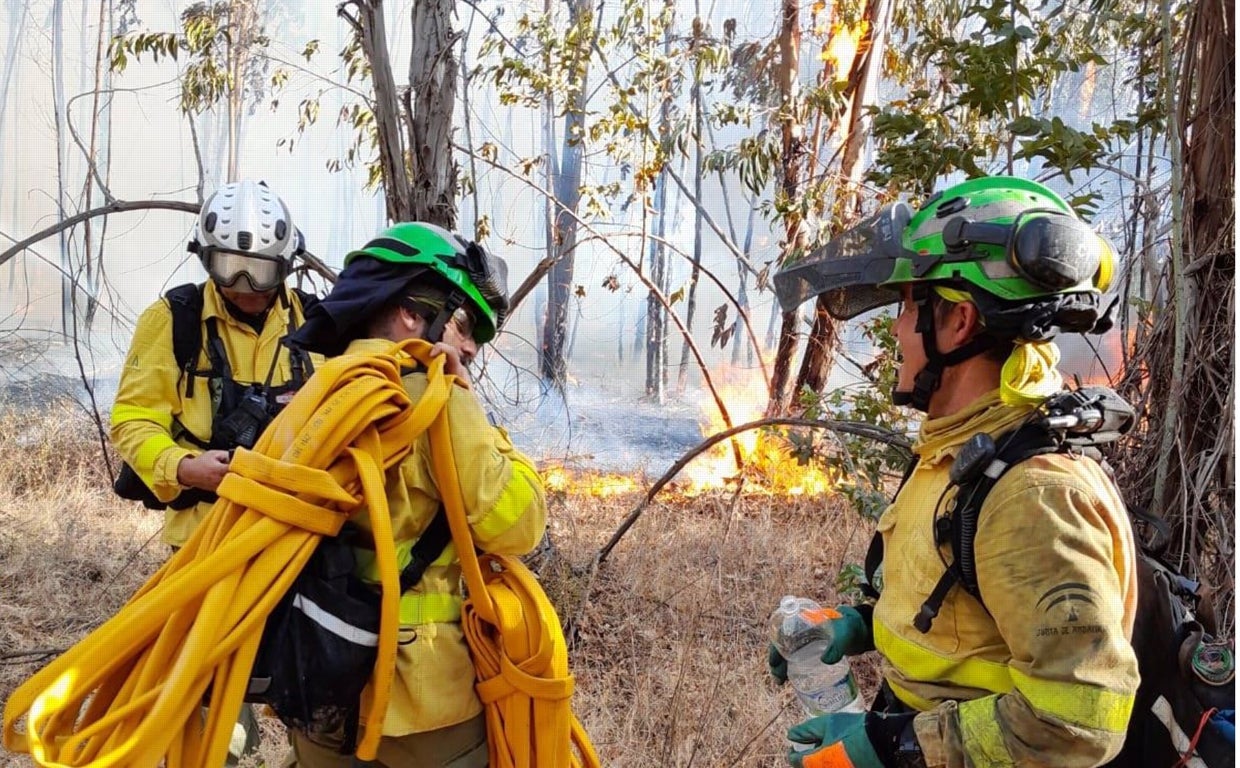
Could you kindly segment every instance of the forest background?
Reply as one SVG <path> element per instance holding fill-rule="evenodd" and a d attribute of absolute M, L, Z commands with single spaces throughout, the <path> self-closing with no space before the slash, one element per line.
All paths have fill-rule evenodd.
<path fill-rule="evenodd" d="M 0 370 L 7 485 L 0 506 L 1 668 L 17 676 L 97 623 L 159 559 L 151 520 L 102 492 L 115 465 L 101 432 L 135 316 L 166 288 L 203 276 L 184 250 L 200 200 L 227 179 L 264 178 L 288 203 L 313 255 L 297 279 L 322 290 L 346 254 L 392 220 L 429 219 L 477 238 L 508 260 L 517 312 L 479 370 L 489 407 L 545 465 L 554 490 L 552 531 L 538 566 L 567 623 L 588 724 L 613 765 L 775 764 L 790 700 L 762 680 L 763 618 L 787 590 L 831 600 L 854 586 L 860 554 L 916 421 L 884 403 L 893 365 L 888 315 L 840 325 L 812 305 L 781 315 L 768 287 L 770 274 L 894 198 L 916 204 L 938 187 L 984 173 L 1010 173 L 1047 182 L 1118 246 L 1118 328 L 1100 341 L 1063 339 L 1068 371 L 1116 387 L 1138 407 L 1140 425 L 1112 454 L 1127 501 L 1168 521 L 1174 560 L 1219 592 L 1223 631 L 1234 634 L 1234 3 L 1197 0 L 976 1 L 599 0 L 381 2 L 5 0 L 0 15 Z M 708 436 L 758 419 L 768 425 L 692 459 L 671 484 L 665 472 Z"/>

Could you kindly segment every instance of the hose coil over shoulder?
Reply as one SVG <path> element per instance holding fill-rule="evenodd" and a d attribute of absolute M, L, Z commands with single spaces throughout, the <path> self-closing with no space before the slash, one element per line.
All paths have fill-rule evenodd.
<path fill-rule="evenodd" d="M 384 355 L 347 355 L 328 361 L 266 430 L 253 450 L 238 450 L 218 491 L 220 498 L 191 540 L 148 580 L 119 613 L 18 687 L 4 705 L 3 744 L 10 751 L 28 753 L 41 766 L 118 766 L 188 768 L 223 765 L 267 616 L 291 585 L 322 536 L 335 536 L 351 514 L 365 506 L 373 527 L 382 589 L 378 659 L 363 699 L 363 735 L 356 753 L 363 760 L 374 758 L 394 677 L 399 609 L 399 580 L 383 474 L 406 457 L 418 436 L 430 429 L 436 478 L 454 486 L 444 494 L 455 541 L 468 543 L 468 558 L 478 574 L 452 457 L 445 407 L 454 378 L 443 373 L 444 356 L 432 357 L 425 341 L 399 343 Z M 495 661 L 510 686 L 489 681 L 475 648 L 483 699 L 512 701 L 511 689 L 523 689 L 539 699 L 553 694 L 560 706 L 534 704 L 535 725 L 555 731 L 566 755 L 570 741 L 591 758 L 594 752 L 567 706 L 572 687 L 562 635 L 552 609 L 553 629 L 526 630 L 537 659 L 514 658 L 510 648 Z M 428 386 L 420 402 L 412 402 L 401 380 L 401 368 L 412 358 L 428 368 Z M 489 600 L 484 620 L 511 615 L 506 599 Z M 539 687 L 526 679 L 541 672 L 562 677 Z M 496 754 L 497 733 L 490 728 L 496 703 L 487 704 L 492 755 Z M 545 616 L 550 604 L 537 604 L 532 616 Z M 519 562 L 502 560 L 503 567 L 519 574 Z M 470 632 L 492 636 L 496 631 L 474 627 Z M 206 719 L 199 713 L 208 689 Z"/>

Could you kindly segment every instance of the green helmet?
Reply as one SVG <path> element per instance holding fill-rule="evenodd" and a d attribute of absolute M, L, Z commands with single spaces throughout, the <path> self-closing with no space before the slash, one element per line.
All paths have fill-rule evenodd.
<path fill-rule="evenodd" d="M 963 182 L 932 197 L 910 220 L 902 235 L 903 254 L 894 261 L 890 277 L 879 287 L 893 287 L 913 282 L 962 282 L 1003 300 L 1020 302 L 1066 293 L 1101 293 L 1109 284 L 1115 258 L 1108 242 L 1077 218 L 1066 202 L 1042 184 L 1016 177 L 986 177 Z"/>
<path fill-rule="evenodd" d="M 894 391 L 893 401 L 926 411 L 944 369 L 1006 343 L 1050 340 L 1057 332 L 1102 333 L 1111 327 L 1110 310 L 1101 308 L 1102 293 L 1108 288 L 1114 268 L 1114 251 L 1110 244 L 1079 219 L 1059 196 L 1039 183 L 1012 177 L 987 177 L 963 182 L 933 196 L 916 214 L 904 203 L 893 203 L 836 237 L 805 259 L 783 268 L 774 278 L 777 297 L 785 311 L 792 311 L 811 296 L 820 296 L 828 313 L 840 320 L 898 301 L 900 287 L 912 284 L 919 309 L 916 331 L 921 335 L 928 363 L 917 375 L 914 392 Z M 985 330 L 963 346 L 944 353 L 938 349 L 931 306 L 936 293 L 956 301 L 968 298 L 978 309 Z"/>
<path fill-rule="evenodd" d="M 438 320 L 439 329 L 457 307 L 468 305 L 477 318 L 473 337 L 480 345 L 491 341 L 503 323 L 508 308 L 506 263 L 477 244 L 435 225 L 422 222 L 404 222 L 391 226 L 361 248 L 347 253 L 344 264 L 346 268 L 355 258 L 368 257 L 391 263 L 425 268 L 436 275 L 448 295 L 448 304 Z"/>
<path fill-rule="evenodd" d="M 1040 183 L 1013 177 L 986 177 L 967 181 L 934 195 L 915 215 L 904 203 L 894 203 L 833 239 L 806 259 L 790 265 L 775 276 L 776 293 L 784 309 L 789 311 L 811 296 L 823 295 L 828 311 L 837 319 L 847 319 L 899 299 L 895 291 L 905 284 L 939 285 L 967 292 L 981 312 L 989 331 L 1004 338 L 1049 339 L 1056 331 L 1099 332 L 1109 326 L 1099 305 L 1113 275 L 1115 256 L 1110 243 L 1078 219 L 1064 200 Z"/>

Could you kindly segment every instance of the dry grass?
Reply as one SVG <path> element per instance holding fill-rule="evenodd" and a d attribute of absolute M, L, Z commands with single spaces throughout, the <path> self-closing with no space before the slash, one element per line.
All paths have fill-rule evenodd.
<path fill-rule="evenodd" d="M 782 593 L 798 593 L 832 601 L 834 576 L 843 562 L 861 559 L 870 531 L 837 503 L 721 494 L 688 500 L 671 495 L 649 508 L 599 571 L 585 600 L 586 564 L 638 500 L 637 495 L 604 499 L 557 493 L 551 495 L 550 551 L 538 569 L 564 620 L 572 620 L 571 659 L 578 685 L 573 703 L 607 766 L 784 766 L 782 733 L 800 714 L 790 692 L 768 683 L 765 661 L 765 618 Z M 0 534 L 0 657 L 31 650 L 66 648 L 113 613 L 167 555 L 157 536 L 162 516 L 112 497 L 89 421 L 69 406 L 56 406 L 43 419 L 0 416 Z M 0 698 L 4 698 L 47 657 L 0 658 Z M 265 764 L 278 766 L 285 750 L 279 722 L 265 718 Z M 863 688 L 872 693 L 877 675 L 872 665 L 857 669 Z M 31 765 L 27 759 L 5 755 L 0 765 Z"/>

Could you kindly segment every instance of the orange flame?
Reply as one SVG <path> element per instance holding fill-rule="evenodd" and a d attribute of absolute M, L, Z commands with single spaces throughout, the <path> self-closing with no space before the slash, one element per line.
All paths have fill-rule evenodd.
<path fill-rule="evenodd" d="M 744 465 L 743 474 L 748 481 L 745 489 L 751 493 L 779 496 L 819 495 L 830 492 L 835 483 L 828 470 L 812 462 L 801 464 L 786 438 L 779 434 L 764 430 L 753 430 L 737 435 L 737 440 Z M 766 391 L 759 372 L 729 369 L 713 374 L 721 398 L 727 407 L 733 426 L 763 418 L 766 402 Z M 683 472 L 689 481 L 685 493 L 693 495 L 724 488 L 737 478 L 738 473 L 731 442 L 723 442 L 714 447 L 710 452 L 694 460 Z M 703 435 L 711 435 L 723 431 L 726 427 L 713 399 L 705 395 L 700 405 L 703 411 Z"/>
<path fill-rule="evenodd" d="M 861 44 L 868 27 L 867 22 L 863 21 L 853 28 L 837 21 L 832 24 L 819 56 L 833 72 L 834 79 L 838 82 L 847 81 L 854 62 L 859 52 Z"/>
<path fill-rule="evenodd" d="M 751 430 L 735 437 L 743 460 L 743 470 L 738 472 L 731 442 L 721 442 L 705 453 L 694 458 L 664 492 L 692 497 L 733 487 L 741 475 L 746 479 L 745 492 L 751 495 L 782 496 L 809 496 L 830 493 L 836 483 L 829 470 L 813 462 L 800 464 L 787 439 L 779 433 Z M 642 476 L 601 473 L 552 464 L 541 471 L 547 491 L 587 495 L 597 498 L 610 498 L 645 492 L 651 484 Z M 728 410 L 733 426 L 763 418 L 766 402 L 766 390 L 759 370 L 726 369 L 712 374 L 717 389 Z M 702 412 L 701 429 L 704 438 L 727 429 L 713 398 L 704 392 L 699 405 Z"/>
<path fill-rule="evenodd" d="M 545 467 L 541 472 L 545 488 L 550 491 L 566 493 L 570 492 L 588 495 L 599 498 L 606 498 L 633 493 L 644 489 L 634 477 L 574 470 L 561 466 Z"/>

